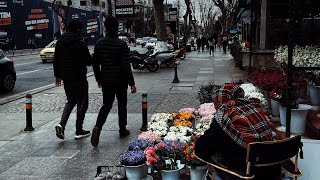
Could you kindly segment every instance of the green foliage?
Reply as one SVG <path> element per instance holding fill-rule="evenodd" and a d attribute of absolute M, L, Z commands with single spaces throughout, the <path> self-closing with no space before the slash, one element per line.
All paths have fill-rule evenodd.
<path fill-rule="evenodd" d="M 200 104 L 206 103 L 210 103 L 212 102 L 212 98 L 214 94 L 217 90 L 221 88 L 221 86 L 210 83 L 205 85 L 200 86 L 198 93 L 198 97 L 197 98 L 200 102 Z"/>

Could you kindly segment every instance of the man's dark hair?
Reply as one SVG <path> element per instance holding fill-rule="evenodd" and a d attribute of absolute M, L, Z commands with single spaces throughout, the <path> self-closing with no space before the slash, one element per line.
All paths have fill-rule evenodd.
<path fill-rule="evenodd" d="M 111 33 L 117 33 L 118 31 L 119 22 L 118 21 L 115 17 L 109 16 L 107 16 L 105 21 L 104 23 L 105 29 L 106 27 L 106 32 Z"/>
<path fill-rule="evenodd" d="M 82 26 L 83 26 L 81 22 L 77 20 L 72 20 L 74 21 L 69 22 L 68 28 L 69 32 L 75 32 L 73 33 L 77 32 L 80 32 L 82 28 Z"/>

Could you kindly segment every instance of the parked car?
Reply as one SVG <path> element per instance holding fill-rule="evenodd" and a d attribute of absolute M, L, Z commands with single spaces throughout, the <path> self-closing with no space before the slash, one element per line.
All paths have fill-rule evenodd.
<path fill-rule="evenodd" d="M 138 45 L 142 45 L 140 44 L 144 41 L 143 40 L 142 38 L 137 38 L 136 41 L 137 46 Z"/>
<path fill-rule="evenodd" d="M 149 50 L 149 48 L 153 49 L 156 45 L 157 43 L 157 39 L 156 38 L 152 38 L 149 40 L 148 41 L 145 46 L 147 47 L 145 48 L 148 48 Z"/>
<path fill-rule="evenodd" d="M 118 38 L 121 40 L 125 41 L 128 45 L 129 43 L 129 39 L 125 36 L 119 36 Z"/>
<path fill-rule="evenodd" d="M 147 43 L 152 37 L 143 37 L 142 40 L 141 44 L 143 48 Z"/>
<path fill-rule="evenodd" d="M 54 60 L 54 56 L 55 48 L 57 40 L 55 40 L 51 42 L 40 52 L 40 57 L 43 63 L 45 63 L 49 60 Z"/>
<path fill-rule="evenodd" d="M 2 50 L 0 50 L 0 89 L 1 91 L 10 92 L 14 89 L 16 80 L 16 72 L 15 70 L 13 61 L 6 57 Z"/>

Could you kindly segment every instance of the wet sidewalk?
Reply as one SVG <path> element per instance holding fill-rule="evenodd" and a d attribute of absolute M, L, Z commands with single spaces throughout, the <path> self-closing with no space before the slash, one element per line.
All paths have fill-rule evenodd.
<path fill-rule="evenodd" d="M 126 150 L 128 141 L 137 137 L 140 133 L 141 121 L 142 117 L 141 112 L 141 97 L 142 93 L 147 93 L 149 106 L 148 113 L 149 117 L 156 112 L 174 112 L 186 107 L 192 107 L 197 108 L 200 102 L 196 99 L 199 88 L 202 84 L 212 82 L 218 84 L 243 79 L 243 72 L 235 67 L 231 56 L 218 51 L 214 56 L 209 56 L 209 52 L 199 52 L 193 51 L 187 53 L 187 59 L 180 61 L 178 68 L 178 75 L 180 83 L 172 83 L 174 76 L 174 68 L 161 68 L 157 73 L 152 73 L 145 71 L 133 70 L 134 75 L 138 92 L 137 94 L 128 94 L 128 124 L 127 128 L 131 131 L 131 135 L 123 139 L 119 139 L 118 128 L 117 106 L 116 101 L 108 117 L 107 121 L 100 136 L 100 142 L 98 148 L 93 148 L 90 143 L 90 137 L 78 140 L 74 140 L 75 122 L 75 109 L 72 114 L 67 125 L 65 133 L 66 138 L 62 141 L 55 136 L 54 126 L 59 122 L 65 102 L 65 97 L 63 87 L 55 88 L 33 95 L 33 126 L 35 130 L 31 132 L 23 132 L 25 125 L 25 118 L 24 99 L 17 100 L 0 106 L 0 179 L 6 180 L 19 179 L 35 180 L 39 179 L 69 180 L 92 179 L 95 175 L 97 166 L 102 165 L 114 165 L 118 164 L 118 158 L 120 154 Z M 99 109 L 102 105 L 102 95 L 93 76 L 88 78 L 89 86 L 89 106 L 84 123 L 84 129 L 91 131 L 94 126 Z"/>

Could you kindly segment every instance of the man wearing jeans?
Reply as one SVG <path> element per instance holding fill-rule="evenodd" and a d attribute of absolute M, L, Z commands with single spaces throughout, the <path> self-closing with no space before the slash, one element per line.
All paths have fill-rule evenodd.
<path fill-rule="evenodd" d="M 55 127 L 57 137 L 64 140 L 64 130 L 70 115 L 76 104 L 77 106 L 76 128 L 75 137 L 76 139 L 88 136 L 90 135 L 90 131 L 83 130 L 83 124 L 86 112 L 88 108 L 88 84 L 86 75 L 87 73 L 87 66 L 91 66 L 91 56 L 88 49 L 87 45 L 82 41 L 80 36 L 82 25 L 79 21 L 73 21 L 69 23 L 68 28 L 69 32 L 63 34 L 57 42 L 55 49 L 53 68 L 54 66 L 54 74 L 56 78 L 56 86 L 60 86 L 63 80 L 65 92 L 67 97 L 67 102 L 64 108 L 60 123 Z"/>
<path fill-rule="evenodd" d="M 97 147 L 99 143 L 99 139 L 100 133 L 110 111 L 112 107 L 115 97 L 117 97 L 118 107 L 119 128 L 119 132 L 120 138 L 124 138 L 130 134 L 130 131 L 126 129 L 127 121 L 127 94 L 128 84 L 131 88 L 131 93 L 136 93 L 136 89 L 133 75 L 131 69 L 130 60 L 129 49 L 126 42 L 119 39 L 118 36 L 118 28 L 119 22 L 113 17 L 109 16 L 104 23 L 106 31 L 106 36 L 98 40 L 94 48 L 93 61 L 93 68 L 95 77 L 99 88 L 103 87 L 102 88 L 103 96 L 103 105 L 100 110 L 97 119 L 96 124 L 92 132 L 91 142 L 92 146 Z"/>

